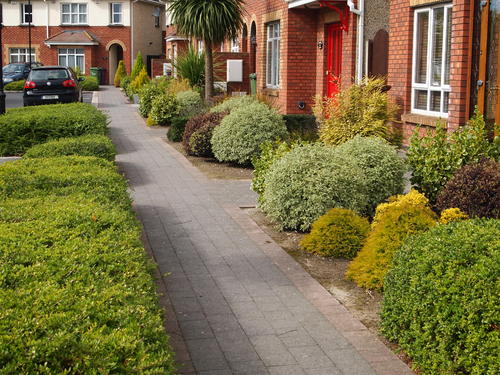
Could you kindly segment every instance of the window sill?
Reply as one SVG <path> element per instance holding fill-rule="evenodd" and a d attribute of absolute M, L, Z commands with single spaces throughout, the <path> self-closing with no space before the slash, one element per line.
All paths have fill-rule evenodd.
<path fill-rule="evenodd" d="M 263 89 L 263 93 L 266 95 L 275 97 L 279 97 L 279 88 L 271 87 L 266 87 Z"/>
<path fill-rule="evenodd" d="M 417 114 L 413 113 L 405 113 L 401 115 L 401 121 L 416 124 L 430 126 L 435 128 L 439 121 L 443 122 L 446 124 L 448 119 L 439 117 Z"/>
<path fill-rule="evenodd" d="M 27 27 L 25 28 L 29 27 L 29 24 L 28 23 L 23 23 L 19 24 L 19 27 Z M 35 27 L 36 26 L 32 23 L 31 22 L 31 27 Z"/>
<path fill-rule="evenodd" d="M 118 27 L 118 28 L 120 27 L 124 27 L 124 24 L 108 24 L 108 27 Z"/>
<path fill-rule="evenodd" d="M 78 26 L 82 27 L 82 26 L 86 27 L 90 25 L 87 23 L 78 23 L 72 24 L 68 23 L 66 24 L 60 24 L 61 27 L 69 27 L 67 26 L 71 27 Z"/>

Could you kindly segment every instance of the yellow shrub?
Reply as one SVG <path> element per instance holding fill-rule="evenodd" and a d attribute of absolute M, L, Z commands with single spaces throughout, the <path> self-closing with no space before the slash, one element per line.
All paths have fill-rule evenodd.
<path fill-rule="evenodd" d="M 411 189 L 409 193 L 401 195 L 396 195 L 389 198 L 387 203 L 382 203 L 377 206 L 374 218 L 373 219 L 372 227 L 376 224 L 386 211 L 390 208 L 408 204 L 414 206 L 425 207 L 429 207 L 429 200 L 421 193 L 414 189 Z"/>
<path fill-rule="evenodd" d="M 427 230 L 436 224 L 437 218 L 434 212 L 427 206 L 419 204 L 415 204 L 415 201 L 405 201 L 400 199 L 385 207 L 383 212 L 379 213 L 377 222 L 372 224 L 372 228 L 363 247 L 356 257 L 349 265 L 346 273 L 346 277 L 355 281 L 358 286 L 370 289 L 382 289 L 385 275 L 390 268 L 394 254 L 401 246 L 403 242 L 407 237 Z"/>
<path fill-rule="evenodd" d="M 147 126 L 153 126 L 157 125 L 152 117 L 149 116 L 146 121 Z"/>
<path fill-rule="evenodd" d="M 192 90 L 192 88 L 189 82 L 189 80 L 185 79 L 174 79 L 172 80 L 171 80 L 167 88 L 167 93 L 174 96 L 180 92 Z"/>
<path fill-rule="evenodd" d="M 441 214 L 439 221 L 440 224 L 447 224 L 451 222 L 469 219 L 469 216 L 458 208 L 449 208 L 442 211 Z"/>
<path fill-rule="evenodd" d="M 134 92 L 138 92 L 139 89 L 143 86 L 150 81 L 150 79 L 148 75 L 145 66 L 140 72 L 134 79 L 131 84 L 132 89 L 133 87 Z"/>
<path fill-rule="evenodd" d="M 306 251 L 324 256 L 343 257 L 352 259 L 361 248 L 368 233 L 370 226 L 368 220 L 361 217 L 351 210 L 338 208 L 334 208 L 327 213 L 316 220 L 312 225 L 311 232 L 303 238 L 300 245 Z"/>

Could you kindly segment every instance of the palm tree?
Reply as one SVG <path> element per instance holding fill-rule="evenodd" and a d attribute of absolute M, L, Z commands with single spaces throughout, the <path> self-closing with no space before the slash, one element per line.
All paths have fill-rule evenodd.
<path fill-rule="evenodd" d="M 231 38 L 236 37 L 243 24 L 243 10 L 244 0 L 171 0 L 168 10 L 172 13 L 172 20 L 178 33 L 203 40 L 205 47 L 205 100 L 210 101 L 213 95 L 214 90 L 213 57 L 213 46 Z"/>

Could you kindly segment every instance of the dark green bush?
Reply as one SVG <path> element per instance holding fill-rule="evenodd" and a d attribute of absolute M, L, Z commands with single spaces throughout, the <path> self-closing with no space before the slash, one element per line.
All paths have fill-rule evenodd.
<path fill-rule="evenodd" d="M 316 141 L 319 137 L 317 124 L 316 119 L 314 115 L 298 114 L 289 114 L 283 116 L 284 121 L 291 138 L 294 139 L 298 139 L 308 141 Z"/>
<path fill-rule="evenodd" d="M 208 125 L 213 125 L 214 127 L 220 124 L 227 112 L 207 112 L 190 118 L 186 124 L 184 132 L 182 137 L 182 141 L 184 149 L 187 154 L 193 154 L 190 147 L 190 138 L 193 133 L 202 128 Z M 211 145 L 210 147 L 210 153 L 211 151 Z"/>
<path fill-rule="evenodd" d="M 441 191 L 438 196 L 436 205 L 439 210 L 444 210 L 448 208 L 458 208 L 464 212 L 470 217 L 481 217 L 500 218 L 500 163 L 493 160 L 484 160 L 482 162 L 465 166 L 458 170 Z"/>
<path fill-rule="evenodd" d="M 87 91 L 95 91 L 99 90 L 99 83 L 96 77 L 88 76 L 83 76 L 84 80 L 81 82 L 82 90 Z"/>
<path fill-rule="evenodd" d="M 70 104 L 59 104 L 19 108 L 8 110 L 6 114 L 0 116 L 0 156 L 19 155 L 23 153 L 29 148 L 37 144 L 43 143 L 54 139 L 92 134 L 106 134 L 107 117 L 92 105 L 84 103 L 72 103 Z"/>
<path fill-rule="evenodd" d="M 14 81 L 9 83 L 4 86 L 4 90 L 7 91 L 22 91 L 24 87 L 25 81 L 26 80 L 17 80 L 19 81 Z"/>
<path fill-rule="evenodd" d="M 167 138 L 171 141 L 176 142 L 180 142 L 182 141 L 182 137 L 185 129 L 186 123 L 188 122 L 189 118 L 185 117 L 175 117 L 171 120 L 171 124 L 169 129 L 167 132 Z"/>
<path fill-rule="evenodd" d="M 62 138 L 38 145 L 32 147 L 25 152 L 24 158 L 37 158 L 44 157 L 67 156 L 77 155 L 82 156 L 94 156 L 106 159 L 110 161 L 114 160 L 116 153 L 115 147 L 109 138 L 103 135 L 85 135 L 85 136 L 69 138 Z"/>
<path fill-rule="evenodd" d="M 150 272 L 151 268 L 140 240 L 140 228 L 131 211 L 125 183 L 112 164 L 101 159 L 78 157 L 24 160 L 0 166 L 0 333 L 0 366 L 2 373 L 23 374 L 85 374 L 116 373 L 173 374 L 173 358 L 167 342 Z M 116 189 L 114 194 L 107 194 L 108 189 Z M 12 199 L 20 196 L 27 199 Z"/>
<path fill-rule="evenodd" d="M 500 307 L 499 281 L 500 267 L 500 220 L 475 219 L 437 226 L 425 233 L 408 239 L 395 256 L 392 269 L 386 276 L 381 317 L 382 332 L 389 339 L 397 342 L 423 374 L 483 375 L 494 375 L 499 373 L 500 331 L 499 327 Z"/>
<path fill-rule="evenodd" d="M 2 165 L 0 169 L 0 200 L 8 198 L 30 198 L 48 195 L 63 196 L 78 192 L 87 194 L 98 202 L 128 202 L 125 183 L 122 177 L 117 173 L 116 168 L 112 163 L 101 158 L 76 156 L 30 159 L 23 159 Z"/>
<path fill-rule="evenodd" d="M 346 209 L 334 208 L 316 220 L 312 225 L 311 232 L 304 237 L 299 245 L 306 251 L 324 256 L 341 257 L 352 259 L 362 247 L 369 230 L 370 225 L 367 219 L 361 217 L 354 212 Z"/>
<path fill-rule="evenodd" d="M 192 155 L 202 157 L 213 157 L 211 142 L 213 131 L 216 126 L 217 125 L 209 124 L 197 130 L 191 135 L 190 140 L 189 146 Z"/>
<path fill-rule="evenodd" d="M 398 154 L 395 148 L 386 141 L 381 138 L 373 137 L 365 137 L 355 136 L 354 138 L 336 147 L 336 151 L 348 158 L 354 161 L 363 172 L 365 180 L 368 186 L 368 205 L 366 209 L 363 213 L 372 216 L 377 205 L 383 202 L 389 197 L 403 192 L 404 185 L 404 181 L 403 177 L 407 169 L 404 161 Z"/>
<path fill-rule="evenodd" d="M 491 142 L 482 114 L 478 110 L 467 124 L 448 136 L 447 130 L 443 124 L 438 124 L 436 130 L 420 138 L 417 128 L 411 139 L 411 143 L 407 154 L 409 163 L 412 169 L 412 175 L 411 182 L 434 203 L 439 192 L 459 168 L 465 165 L 478 162 L 484 158 L 492 158 L 498 160 L 500 153 L 499 136 L 496 142 Z"/>

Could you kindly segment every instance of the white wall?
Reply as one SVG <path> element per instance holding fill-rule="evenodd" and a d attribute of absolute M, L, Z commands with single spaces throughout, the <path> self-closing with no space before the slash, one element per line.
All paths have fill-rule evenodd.
<path fill-rule="evenodd" d="M 49 26 L 57 26 L 61 25 L 61 3 L 87 3 L 87 19 L 89 26 L 108 26 L 110 23 L 110 2 L 122 2 L 123 22 L 123 26 L 130 26 L 130 1 L 116 1 L 92 0 L 88 1 L 82 0 L 47 1 L 39 0 L 33 0 L 33 26 L 47 26 L 47 6 L 49 9 Z M 21 2 L 14 1 L 10 3 L 2 0 L 3 8 L 3 16 L 4 26 L 19 26 L 21 23 Z"/>

